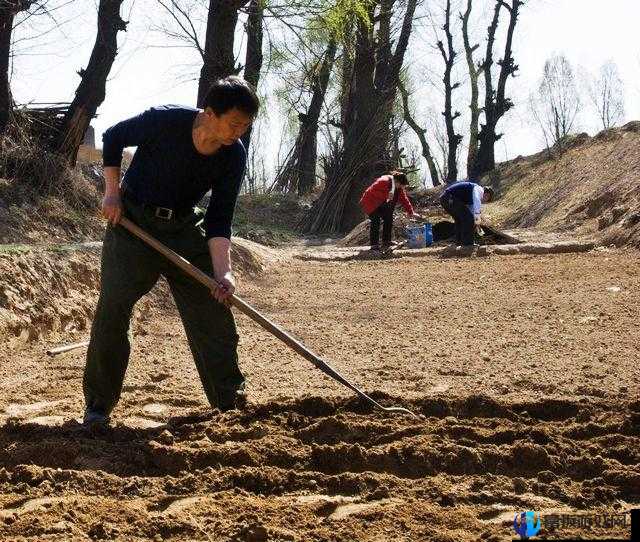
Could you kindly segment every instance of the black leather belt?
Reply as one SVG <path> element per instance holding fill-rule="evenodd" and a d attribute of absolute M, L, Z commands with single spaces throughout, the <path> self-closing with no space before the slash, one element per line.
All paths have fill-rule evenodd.
<path fill-rule="evenodd" d="M 132 191 L 124 187 L 123 192 L 124 197 L 133 203 L 146 211 L 150 211 L 155 217 L 165 220 L 171 220 L 177 218 L 177 216 L 186 214 L 192 211 L 192 208 L 180 210 L 157 206 L 141 201 Z"/>

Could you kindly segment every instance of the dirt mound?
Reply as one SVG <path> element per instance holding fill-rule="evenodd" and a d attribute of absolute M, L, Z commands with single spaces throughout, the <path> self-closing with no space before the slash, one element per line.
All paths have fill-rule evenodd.
<path fill-rule="evenodd" d="M 570 231 L 576 235 L 594 237 L 608 244 L 640 246 L 640 122 L 632 122 L 623 127 L 604 131 L 594 137 L 583 134 L 568 140 L 561 150 L 546 151 L 526 158 L 521 157 L 499 165 L 491 181 L 500 188 L 502 196 L 495 205 L 489 207 L 490 214 L 506 228 L 523 227 L 534 227 L 544 230 Z"/>
<path fill-rule="evenodd" d="M 239 197 L 234 218 L 234 232 L 241 237 L 265 245 L 274 247 L 289 243 L 298 235 L 296 231 L 297 226 L 308 207 L 300 202 L 298 198 L 292 195 L 272 194 L 258 194 L 254 195 L 244 194 Z M 206 198 L 203 203 L 206 204 Z"/>
<path fill-rule="evenodd" d="M 370 220 L 366 219 L 358 225 L 344 237 L 337 241 L 335 244 L 342 247 L 357 246 L 365 246 L 369 245 L 369 228 Z M 404 214 L 396 214 L 394 219 L 393 234 L 392 238 L 398 240 L 407 238 L 407 233 L 406 228 L 423 224 L 423 221 L 417 221 L 409 218 Z"/>
<path fill-rule="evenodd" d="M 423 216 L 425 220 L 435 225 L 448 221 L 450 217 L 444 213 L 439 203 L 439 197 L 445 187 L 440 186 L 430 189 L 412 190 L 409 196 L 415 211 Z M 369 220 L 366 219 L 355 227 L 344 237 L 337 241 L 335 245 L 344 247 L 355 246 L 365 246 L 369 244 Z M 404 212 L 398 209 L 395 214 L 393 232 L 393 239 L 407 239 L 406 227 L 415 226 L 422 223 L 408 218 Z M 438 240 L 448 238 L 450 235 L 444 235 L 445 231 L 451 233 L 443 223 L 434 232 L 434 240 L 436 232 L 442 234 Z"/>
<path fill-rule="evenodd" d="M 343 238 L 338 240 L 334 245 L 338 247 L 359 247 L 368 246 L 370 241 L 369 236 L 369 229 L 370 221 L 367 219 L 359 224 L 348 234 Z M 443 219 L 432 211 L 431 225 L 432 229 L 433 243 L 450 242 L 455 238 L 455 226 L 453 221 Z M 507 244 L 520 242 L 517 238 L 486 225 L 482 230 L 482 235 L 477 237 L 476 242 L 482 245 L 495 244 Z M 408 238 L 407 228 L 422 224 L 422 222 L 411 221 L 405 217 L 395 217 L 394 222 L 393 239 L 397 241 Z"/>
<path fill-rule="evenodd" d="M 14 140 L 6 136 L 0 143 L 0 243 L 32 243 L 95 240 L 104 227 L 97 215 L 100 199 L 99 187 L 82 173 L 81 169 L 71 169 L 60 157 L 46 152 L 38 145 L 27 140 Z"/>
<path fill-rule="evenodd" d="M 238 275 L 245 276 L 253 276 L 258 275 L 264 271 L 268 266 L 282 259 L 282 255 L 277 251 L 259 243 L 238 237 L 232 237 L 231 253 L 232 263 L 234 270 Z"/>
<path fill-rule="evenodd" d="M 337 241 L 335 244 L 340 247 L 361 246 L 367 246 L 369 243 L 369 228 L 370 220 L 366 219 L 356 226 L 345 236 Z M 399 239 L 406 238 L 405 224 L 406 220 L 398 219 L 397 216 L 394 220 L 393 235 L 393 239 Z"/>
<path fill-rule="evenodd" d="M 52 332 L 66 334 L 84 331 L 89 327 L 99 289 L 101 243 L 86 243 L 75 245 L 61 245 L 35 249 L 24 245 L 0 245 L 0 337 L 17 338 L 23 341 L 34 340 Z M 232 238 L 232 263 L 238 276 L 248 278 L 260 275 L 267 267 L 280 259 L 278 252 L 256 243 L 239 238 Z M 136 309 L 135 320 L 146 317 L 151 303 L 157 306 L 173 306 L 167 285 L 162 279 L 149 297 L 141 300 Z"/>
<path fill-rule="evenodd" d="M 87 251 L 45 251 L 45 250 L 17 252 L 7 251 L 0 253 L 0 337 L 18 337 L 24 340 L 33 340 L 51 331 L 72 332 L 86 329 L 90 318 L 97 291 L 99 279 L 98 249 Z"/>

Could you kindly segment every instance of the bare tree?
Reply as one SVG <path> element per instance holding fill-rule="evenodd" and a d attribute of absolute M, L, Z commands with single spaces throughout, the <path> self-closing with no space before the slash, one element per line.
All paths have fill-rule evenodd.
<path fill-rule="evenodd" d="M 206 16 L 206 29 L 203 41 L 201 34 L 203 18 L 202 4 L 197 0 L 156 0 L 168 17 L 169 23 L 160 22 L 156 29 L 167 37 L 194 49 L 202 62 L 198 87 L 197 106 L 202 107 L 206 95 L 212 83 L 218 79 L 231 75 L 239 74 L 244 69 L 243 76 L 254 88 L 258 88 L 263 62 L 263 45 L 265 0 L 210 0 Z M 244 65 L 236 65 L 235 54 L 236 28 L 242 10 L 247 14 L 245 26 L 246 44 L 246 53 Z M 251 128 L 242 137 L 245 148 L 249 148 L 251 137 Z"/>
<path fill-rule="evenodd" d="M 445 92 L 445 105 L 443 113 L 446 127 L 448 143 L 447 176 L 445 180 L 448 183 L 457 181 L 457 150 L 462 140 L 462 136 L 455 132 L 454 122 L 460 115 L 459 111 L 452 112 L 452 92 L 460 86 L 459 82 L 451 84 L 451 75 L 457 53 L 453 46 L 453 38 L 450 27 L 451 13 L 451 0 L 446 0 L 444 29 L 447 45 L 446 50 L 442 40 L 437 41 L 437 45 L 445 64 L 445 68 L 443 80 Z"/>
<path fill-rule="evenodd" d="M 486 53 L 482 66 L 484 74 L 485 86 L 485 99 L 484 112 L 485 122 L 481 126 L 479 137 L 480 143 L 476 159 L 469 176 L 476 179 L 495 168 L 495 143 L 503 136 L 496 131 L 498 122 L 513 106 L 513 102 L 506 95 L 506 85 L 509 77 L 514 76 L 518 69 L 512 55 L 513 38 L 520 8 L 524 5 L 524 0 L 511 0 L 510 4 L 505 0 L 496 0 L 493 19 L 488 29 Z M 499 21 L 500 12 L 503 7 L 509 12 L 509 25 L 507 31 L 503 58 L 497 63 L 500 67 L 497 89 L 494 89 L 492 69 L 493 63 L 493 49 Z"/>
<path fill-rule="evenodd" d="M 305 112 L 298 115 L 300 126 L 296 140 L 284 165 L 280 170 L 274 184 L 277 189 L 290 192 L 297 191 L 300 196 L 304 196 L 312 191 L 316 183 L 317 147 L 317 137 L 319 120 L 337 50 L 337 43 L 335 39 L 330 39 L 323 57 L 310 72 L 311 85 L 311 99 Z"/>
<path fill-rule="evenodd" d="M 12 35 L 14 27 L 14 21 L 17 14 L 30 8 L 35 2 L 35 0 L 0 0 L 0 135 L 4 133 L 13 108 L 13 101 L 10 86 L 9 69 L 10 63 Z"/>
<path fill-rule="evenodd" d="M 86 131 L 99 106 L 104 102 L 106 91 L 106 82 L 117 53 L 117 35 L 119 31 L 126 31 L 127 23 L 120 17 L 120 10 L 123 0 L 100 0 L 98 8 L 97 33 L 95 42 L 87 68 L 79 70 L 81 81 L 76 90 L 75 97 L 64 117 L 63 125 L 56 143 L 56 150 L 68 159 L 71 164 L 75 164 L 79 147 L 82 142 Z"/>
<path fill-rule="evenodd" d="M 561 144 L 562 140 L 569 134 L 574 126 L 580 107 L 580 99 L 572 68 L 566 57 L 562 55 L 558 55 L 551 58 L 546 61 L 538 88 L 538 95 L 531 98 L 531 106 L 532 112 L 543 134 L 547 147 Z"/>
<path fill-rule="evenodd" d="M 422 155 L 428 165 L 430 176 L 433 186 L 437 186 L 441 184 L 437 167 L 431 152 L 429 144 L 426 138 L 426 129 L 420 127 L 412 115 L 409 106 L 409 94 L 405 87 L 404 83 L 400 80 L 398 87 L 402 100 L 404 120 L 415 133 L 420 142 Z"/>
<path fill-rule="evenodd" d="M 200 24 L 204 18 L 202 14 L 202 8 L 200 0 L 156 0 L 159 5 L 168 17 L 168 22 L 163 18 L 156 15 L 152 29 L 160 33 L 171 40 L 182 43 L 187 47 L 194 48 L 197 52 L 202 62 L 204 62 L 205 56 L 204 46 L 199 34 Z"/>
<path fill-rule="evenodd" d="M 470 101 L 470 112 L 469 135 L 467 162 L 467 177 L 472 178 L 472 170 L 477 157 L 479 140 L 478 136 L 479 132 L 479 120 L 481 109 L 479 106 L 479 90 L 478 79 L 483 70 L 482 65 L 476 65 L 474 58 L 474 52 L 479 48 L 479 44 L 471 45 L 469 34 L 469 20 L 472 10 L 472 0 L 467 0 L 467 7 L 465 13 L 460 15 L 465 53 L 468 68 L 471 94 Z"/>
<path fill-rule="evenodd" d="M 608 129 L 614 127 L 622 122 L 625 113 L 624 100 L 624 85 L 619 73 L 616 62 L 609 61 L 600 68 L 599 76 L 589 81 L 587 85 L 588 94 L 591 104 L 595 109 L 602 124 L 603 129 Z"/>

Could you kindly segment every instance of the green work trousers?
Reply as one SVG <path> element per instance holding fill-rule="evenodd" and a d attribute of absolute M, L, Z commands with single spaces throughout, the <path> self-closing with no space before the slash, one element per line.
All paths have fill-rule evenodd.
<path fill-rule="evenodd" d="M 196 366 L 209 403 L 214 407 L 244 386 L 244 378 L 238 366 L 237 348 L 238 336 L 234 319 L 230 309 L 213 298 L 210 290 L 187 275 L 162 255 L 120 226 L 108 226 L 103 243 L 101 267 L 101 291 L 92 327 L 84 375 L 83 387 L 87 408 L 109 415 L 119 400 L 131 349 L 129 328 L 133 307 L 140 298 L 151 290 L 161 275 L 167 279 L 183 323 Z M 151 235 L 209 275 L 213 276 L 212 261 L 202 225 L 202 211 L 187 212 L 169 220 L 156 217 L 152 208 L 134 203 L 124 197 L 124 214 Z"/>

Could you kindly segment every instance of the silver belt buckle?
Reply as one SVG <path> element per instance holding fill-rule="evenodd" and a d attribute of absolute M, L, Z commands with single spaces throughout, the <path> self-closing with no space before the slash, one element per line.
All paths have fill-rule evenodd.
<path fill-rule="evenodd" d="M 174 211 L 172 209 L 160 207 L 157 207 L 155 212 L 155 216 L 162 219 L 166 220 L 170 220 L 173 216 L 174 215 Z"/>

